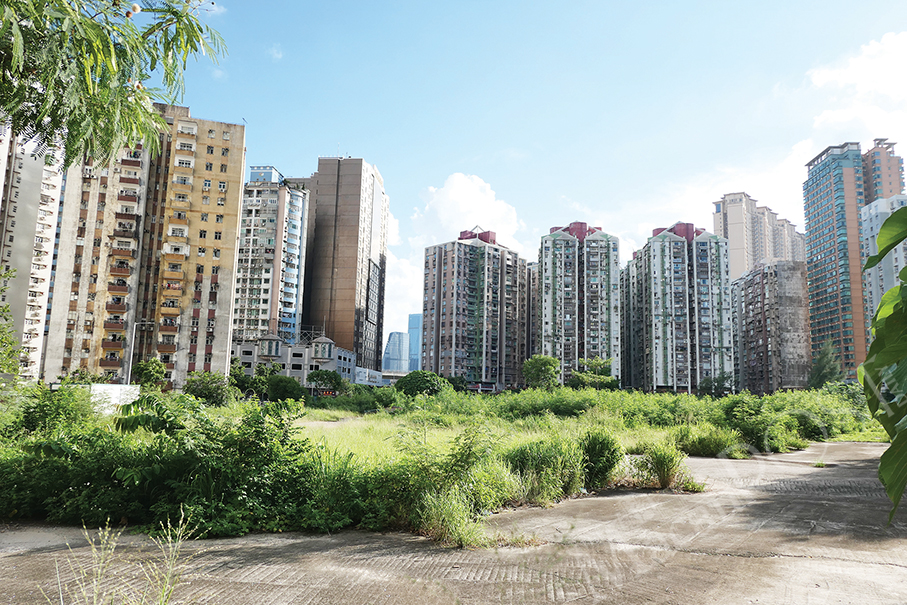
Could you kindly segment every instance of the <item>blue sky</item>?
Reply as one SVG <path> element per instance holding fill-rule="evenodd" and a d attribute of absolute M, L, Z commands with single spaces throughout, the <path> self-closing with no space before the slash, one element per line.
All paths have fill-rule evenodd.
<path fill-rule="evenodd" d="M 500 241 L 534 259 L 539 237 L 551 227 L 582 219 L 620 237 L 624 258 L 644 243 L 652 228 L 684 220 L 711 229 L 712 203 L 725 193 L 743 190 L 802 227 L 801 188 L 806 162 L 828 145 L 884 137 L 905 143 L 897 149 L 907 152 L 907 2 L 571 2 L 245 2 L 226 0 L 205 17 L 225 37 L 230 54 L 216 66 L 203 61 L 189 67 L 184 102 L 197 116 L 246 124 L 247 165 L 272 164 L 288 176 L 308 176 L 316 168 L 318 155 L 353 155 L 376 165 L 384 177 L 393 215 L 385 332 L 406 330 L 406 313 L 421 311 L 421 260 L 425 245 L 454 239 L 459 231 L 477 225 L 498 232 Z"/>

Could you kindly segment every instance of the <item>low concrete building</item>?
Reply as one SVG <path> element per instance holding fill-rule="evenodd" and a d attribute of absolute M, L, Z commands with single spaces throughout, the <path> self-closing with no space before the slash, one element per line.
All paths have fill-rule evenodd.
<path fill-rule="evenodd" d="M 308 373 L 317 370 L 335 371 L 344 379 L 354 383 L 356 377 L 355 356 L 353 352 L 336 346 L 334 342 L 328 338 L 321 336 L 302 344 L 287 345 L 277 337 L 267 336 L 259 340 L 232 344 L 232 356 L 239 359 L 246 375 L 253 375 L 257 365 L 275 363 L 282 367 L 278 374 L 295 378 L 304 386 L 308 386 Z"/>

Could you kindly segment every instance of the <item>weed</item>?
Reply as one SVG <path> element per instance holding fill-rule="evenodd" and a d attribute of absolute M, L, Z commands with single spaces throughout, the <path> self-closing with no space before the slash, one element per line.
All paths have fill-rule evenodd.
<path fill-rule="evenodd" d="M 591 430 L 583 437 L 580 444 L 583 451 L 584 461 L 584 480 L 586 489 L 594 489 L 604 487 L 612 481 L 616 469 L 623 457 L 623 450 L 619 443 L 610 433 L 603 430 Z"/>
<path fill-rule="evenodd" d="M 656 483 L 660 488 L 664 489 L 672 486 L 683 468 L 683 462 L 687 456 L 671 441 L 665 440 L 648 445 L 642 456 L 634 460 L 634 465 L 637 479 L 644 484 Z"/>
<path fill-rule="evenodd" d="M 545 438 L 520 445 L 505 454 L 505 459 L 513 470 L 520 475 L 527 488 L 527 499 L 531 502 L 542 504 L 549 504 L 578 492 L 583 485 L 583 454 L 576 442 L 556 434 L 551 434 Z"/>
<path fill-rule="evenodd" d="M 489 541 L 481 524 L 473 519 L 467 498 L 459 487 L 454 486 L 444 491 L 438 492 L 433 491 L 425 493 L 422 504 L 421 518 L 419 526 L 419 532 L 432 539 L 443 543 L 455 545 L 461 548 L 468 548 L 481 547 L 487 545 Z"/>
<path fill-rule="evenodd" d="M 826 463 L 822 460 L 821 459 L 816 461 L 813 465 L 814 467 L 819 468 L 824 468 L 826 467 Z"/>

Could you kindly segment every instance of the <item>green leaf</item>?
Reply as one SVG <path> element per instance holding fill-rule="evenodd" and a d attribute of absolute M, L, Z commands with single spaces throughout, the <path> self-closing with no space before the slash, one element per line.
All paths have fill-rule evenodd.
<path fill-rule="evenodd" d="M 877 237 L 878 253 L 868 258 L 864 266 L 864 271 L 877 265 L 890 251 L 907 238 L 907 207 L 898 210 L 890 215 L 883 224 Z"/>
<path fill-rule="evenodd" d="M 893 505 L 889 515 L 889 523 L 891 522 L 899 504 L 903 493 L 907 485 L 907 432 L 900 432 L 892 441 L 888 449 L 882 454 L 878 472 L 879 478 L 885 488 L 887 494 Z"/>

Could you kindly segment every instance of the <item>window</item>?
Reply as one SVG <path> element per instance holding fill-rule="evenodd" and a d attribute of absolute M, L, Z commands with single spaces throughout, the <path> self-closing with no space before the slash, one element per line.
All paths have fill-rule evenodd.
<path fill-rule="evenodd" d="M 219 272 L 219 266 L 215 265 L 216 266 L 213 266 L 211 271 L 212 275 L 217 275 Z"/>
<path fill-rule="evenodd" d="M 217 214 L 216 217 L 216 222 L 219 223 L 223 223 L 223 221 L 224 215 L 221 214 Z"/>
<path fill-rule="evenodd" d="M 206 248 L 204 247 L 199 247 L 198 250 L 198 254 L 196 254 L 200 257 L 204 257 L 206 254 Z"/>
<path fill-rule="evenodd" d="M 200 218 L 201 221 L 203 222 L 207 222 L 208 220 L 208 213 L 201 213 Z"/>
<path fill-rule="evenodd" d="M 223 181 L 219 181 L 218 191 L 225 192 L 227 188 L 227 183 Z"/>
<path fill-rule="evenodd" d="M 222 173 L 226 173 L 227 171 L 227 164 L 221 164 L 220 167 L 220 172 Z"/>
<path fill-rule="evenodd" d="M 199 274 L 203 274 L 204 272 L 204 265 L 198 264 L 196 266 L 196 273 Z"/>
<path fill-rule="evenodd" d="M 208 171 L 212 171 L 213 169 L 213 163 L 209 162 L 206 162 L 205 165 L 205 170 Z"/>
<path fill-rule="evenodd" d="M 225 197 L 218 197 L 217 200 L 217 205 L 220 206 L 224 206 L 225 204 Z"/>
<path fill-rule="evenodd" d="M 213 257 L 216 258 L 220 258 L 220 249 L 215 249 L 217 248 L 213 249 Z"/>
<path fill-rule="evenodd" d="M 214 152 L 214 147 L 210 145 L 208 146 L 207 147 L 207 154 L 213 154 Z"/>
<path fill-rule="evenodd" d="M 208 138 L 215 138 L 215 130 L 213 129 L 209 129 L 208 132 Z"/>
<path fill-rule="evenodd" d="M 222 238 L 222 232 L 218 231 L 215 231 L 214 234 L 214 239 L 217 240 L 221 240 Z"/>
<path fill-rule="evenodd" d="M 223 131 L 222 138 L 223 136 L 223 140 L 230 140 L 230 132 L 228 131 Z"/>
<path fill-rule="evenodd" d="M 222 148 L 221 150 L 221 154 L 223 157 L 227 157 L 229 154 L 229 148 Z"/>
<path fill-rule="evenodd" d="M 179 159 L 177 162 L 177 166 L 187 168 L 191 168 L 192 164 L 191 160 L 183 159 Z"/>
<path fill-rule="evenodd" d="M 202 204 L 205 205 L 209 205 L 210 203 L 210 197 L 208 196 L 203 196 L 202 199 Z"/>
<path fill-rule="evenodd" d="M 205 190 L 210 189 L 211 185 L 211 180 L 209 179 L 204 179 L 203 183 L 203 187 Z"/>
<path fill-rule="evenodd" d="M 199 233 L 199 238 L 201 239 L 205 239 L 207 236 L 207 231 L 205 230 L 200 230 Z"/>

